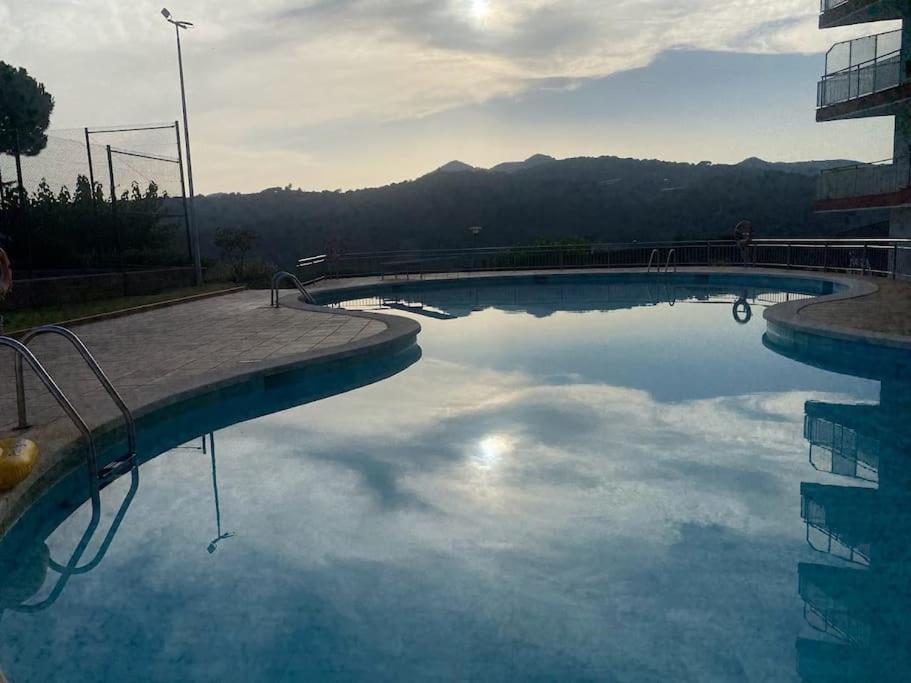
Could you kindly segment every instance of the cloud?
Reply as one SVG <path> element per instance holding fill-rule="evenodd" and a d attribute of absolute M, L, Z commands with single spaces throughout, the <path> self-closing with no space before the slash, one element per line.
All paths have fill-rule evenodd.
<path fill-rule="evenodd" d="M 306 132 L 325 125 L 357 127 L 391 121 L 413 121 L 446 111 L 499 98 L 513 99 L 540 88 L 573 88 L 582 82 L 649 64 L 660 52 L 675 48 L 767 53 L 820 52 L 839 37 L 858 33 L 817 31 L 813 4 L 803 0 L 736 1 L 721 3 L 711 0 L 528 0 L 524 2 L 486 0 L 486 12 L 476 12 L 474 0 L 269 0 L 254 3 L 220 0 L 172 1 L 173 14 L 198 23 L 183 39 L 197 163 L 204 175 L 234 186 L 246 176 L 257 187 L 280 183 L 300 161 L 295 153 L 253 164 L 243 156 L 265 137 L 288 149 L 307 145 Z M 159 13 L 162 0 L 137 0 L 127 3 L 104 0 L 0 0 L 0 39 L 7 60 L 28 67 L 57 97 L 54 128 L 175 119 L 179 104 L 175 75 L 174 35 Z"/>
<path fill-rule="evenodd" d="M 490 0 L 483 20 L 473 15 L 471 0 L 354 0 L 332 1 L 268 0 L 257 4 L 203 0 L 194 4 L 172 2 L 174 12 L 199 23 L 184 39 L 197 102 L 205 101 L 198 114 L 212 120 L 225 119 L 259 126 L 332 120 L 361 116 L 411 118 L 459 105 L 522 92 L 545 79 L 588 79 L 647 64 L 660 51 L 674 47 L 765 52 L 819 51 L 832 39 L 812 26 L 814 13 L 804 0 L 779 0 L 762 3 L 693 1 L 683 4 L 670 0 L 624 0 L 607 3 L 596 0 L 530 0 L 524 3 Z M 43 0 L 28 3 L 0 0 L 0 37 L 14 61 L 28 65 L 59 87 L 65 79 L 87 92 L 93 79 L 124 84 L 134 97 L 155 100 L 154 86 L 143 96 L 132 84 L 171 86 L 172 36 L 158 13 L 160 0 L 129 3 Z"/>

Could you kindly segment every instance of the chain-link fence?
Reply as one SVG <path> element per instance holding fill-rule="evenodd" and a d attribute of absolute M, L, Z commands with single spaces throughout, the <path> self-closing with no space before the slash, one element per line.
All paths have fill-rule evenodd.
<path fill-rule="evenodd" d="M 97 128 L 49 130 L 47 146 L 36 156 L 0 155 L 0 241 L 13 260 L 18 278 L 86 272 L 187 265 L 191 262 L 187 203 L 178 123 Z"/>

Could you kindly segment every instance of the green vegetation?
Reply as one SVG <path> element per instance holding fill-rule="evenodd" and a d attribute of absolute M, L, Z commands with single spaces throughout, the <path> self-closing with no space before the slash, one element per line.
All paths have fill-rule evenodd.
<path fill-rule="evenodd" d="M 758 237 L 829 236 L 882 220 L 879 214 L 815 214 L 812 209 L 818 171 L 837 162 L 773 164 L 753 159 L 734 165 L 693 164 L 608 157 L 543 160 L 499 170 L 465 169 L 435 172 L 412 181 L 377 188 L 343 192 L 308 192 L 277 187 L 254 194 L 219 194 L 199 198 L 197 210 L 204 253 L 215 254 L 215 228 L 252 228 L 259 236 L 251 252 L 289 269 L 299 257 L 313 254 L 380 250 L 528 245 L 544 239 L 554 243 L 573 238 L 594 242 L 731 239 L 734 224 L 743 219 L 751 219 Z M 478 236 L 468 230 L 469 226 L 483 226 Z"/>
<path fill-rule="evenodd" d="M 43 308 L 3 313 L 5 332 L 10 333 L 44 324 L 57 323 L 84 317 L 114 312 L 139 306 L 147 305 L 230 288 L 232 284 L 221 282 L 212 282 L 199 287 L 182 288 L 151 295 L 122 297 Z"/>
<path fill-rule="evenodd" d="M 47 144 L 46 132 L 54 106 L 54 101 L 43 85 L 30 76 L 24 68 L 16 68 L 0 60 L 0 152 L 14 156 L 19 155 L 34 156 L 41 152 Z"/>
<path fill-rule="evenodd" d="M 222 259 L 233 265 L 235 281 L 243 281 L 246 272 L 245 263 L 246 256 L 254 246 L 257 236 L 254 231 L 244 228 L 218 228 L 215 232 L 214 244 L 221 252 Z"/>

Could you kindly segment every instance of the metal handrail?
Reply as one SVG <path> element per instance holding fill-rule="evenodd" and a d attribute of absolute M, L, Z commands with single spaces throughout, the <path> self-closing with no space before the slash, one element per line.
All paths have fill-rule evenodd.
<path fill-rule="evenodd" d="M 657 269 L 660 273 L 660 251 L 656 248 L 651 251 L 647 267 L 647 273 L 650 273 L 653 263 L 653 261 L 657 259 Z"/>
<path fill-rule="evenodd" d="M 826 74 L 832 74 L 847 70 L 855 66 L 864 65 L 881 58 L 891 56 L 902 50 L 899 44 L 893 44 L 895 49 L 888 52 L 880 52 L 881 43 L 889 36 L 896 36 L 900 41 L 901 29 L 894 29 L 874 34 L 837 42 L 830 47 L 825 56 L 826 62 Z M 848 51 L 848 66 L 834 71 L 829 71 L 829 59 L 836 50 L 846 47 Z M 854 57 L 854 45 L 869 44 L 872 40 L 873 46 L 873 57 L 855 62 Z"/>
<path fill-rule="evenodd" d="M 67 328 L 57 325 L 46 325 L 32 330 L 19 339 L 23 346 L 27 346 L 36 337 L 46 334 L 55 334 L 63 337 L 69 341 L 80 355 L 107 392 L 122 414 L 126 423 L 129 452 L 131 456 L 136 454 L 137 450 L 135 421 L 132 413 L 93 355 L 81 340 L 79 336 Z M 15 364 L 17 401 L 19 428 L 24 429 L 28 427 L 22 359 L 22 356 L 17 354 Z"/>
<path fill-rule="evenodd" d="M 413 273 L 463 271 L 503 271 L 554 268 L 586 269 L 644 268 L 649 272 L 672 247 L 679 266 L 697 266 L 742 265 L 742 253 L 734 239 L 653 242 L 591 243 L 580 245 L 547 245 L 394 251 L 349 253 L 335 256 L 326 276 L 339 278 L 382 275 L 391 273 L 389 262 L 397 261 L 396 273 Z M 889 238 L 782 238 L 753 238 L 750 249 L 752 265 L 776 268 L 802 268 L 827 271 L 860 272 L 860 255 L 870 259 L 871 267 L 865 269 L 876 275 L 911 276 L 911 239 Z M 435 271 L 419 266 L 432 258 L 440 264 Z M 401 266 L 402 259 L 412 258 L 415 264 Z"/>
<path fill-rule="evenodd" d="M 96 445 L 91 431 L 83 418 L 39 361 L 25 345 L 14 339 L 0 335 L 0 346 L 6 346 L 14 350 L 18 357 L 24 358 L 36 375 L 67 415 L 74 423 L 85 438 L 88 446 L 88 461 L 91 477 L 93 499 L 98 496 L 98 466 Z"/>
<path fill-rule="evenodd" d="M 824 13 L 837 7 L 848 2 L 850 0 L 820 0 L 820 13 Z"/>
<path fill-rule="evenodd" d="M 676 274 L 678 265 L 677 262 L 676 250 L 677 249 L 673 248 L 669 250 L 665 264 L 664 272 L 667 273 L 669 270 L 669 266 L 673 256 L 674 270 Z M 659 268 L 660 270 L 660 263 Z"/>
<path fill-rule="evenodd" d="M 821 80 L 825 80 L 832 77 L 844 75 L 850 71 L 863 69 L 901 56 L 901 50 L 897 49 L 862 61 L 850 64 L 834 71 L 824 73 Z M 848 42 L 855 42 L 853 41 L 845 41 Z"/>
<path fill-rule="evenodd" d="M 305 302 L 310 304 L 314 304 L 315 300 L 305 288 L 297 277 L 286 271 L 280 271 L 273 276 L 271 285 L 270 300 L 270 306 L 276 308 L 280 307 L 278 299 L 278 284 L 283 280 L 290 280 L 300 292 L 303 297 Z"/>
<path fill-rule="evenodd" d="M 326 253 L 321 255 L 314 256 L 298 259 L 298 266 L 299 268 L 311 266 L 316 265 L 323 263 L 328 259 Z"/>

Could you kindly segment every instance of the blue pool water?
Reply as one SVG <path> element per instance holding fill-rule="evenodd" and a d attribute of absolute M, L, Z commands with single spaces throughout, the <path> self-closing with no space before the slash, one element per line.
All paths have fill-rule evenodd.
<path fill-rule="evenodd" d="M 879 379 L 837 374 L 774 352 L 763 341 L 762 306 L 791 297 L 800 287 L 685 286 L 571 280 L 435 286 L 412 283 L 342 305 L 415 317 L 422 323 L 419 346 L 368 367 L 346 367 L 324 375 L 293 375 L 180 407 L 143 426 L 143 466 L 103 490 L 99 525 L 94 535 L 81 471 L 48 493 L 0 543 L 0 667 L 12 683 L 62 681 L 550 680 L 683 681 L 909 680 L 911 469 L 907 424 L 911 379 L 900 363 Z"/>

